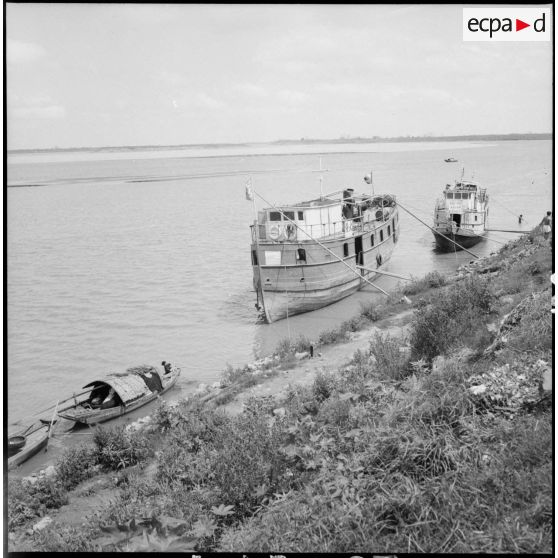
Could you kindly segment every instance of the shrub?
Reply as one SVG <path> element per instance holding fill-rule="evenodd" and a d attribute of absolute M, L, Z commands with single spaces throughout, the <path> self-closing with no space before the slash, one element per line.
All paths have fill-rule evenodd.
<path fill-rule="evenodd" d="M 252 372 L 247 366 L 235 368 L 228 364 L 226 369 L 222 375 L 222 384 L 226 386 L 232 384 L 236 383 L 246 378 L 247 376 L 252 374 Z"/>
<path fill-rule="evenodd" d="M 401 351 L 402 343 L 399 339 L 391 337 L 389 334 L 384 336 L 376 332 L 370 342 L 370 353 L 376 360 L 375 368 L 383 377 L 397 381 L 402 379 L 410 373 L 409 366 L 409 360 L 405 353 Z"/>
<path fill-rule="evenodd" d="M 372 322 L 375 322 L 383 318 L 386 312 L 386 307 L 383 305 L 379 305 L 376 303 L 370 303 L 366 304 L 361 302 L 361 308 L 360 313 L 363 317 Z"/>
<path fill-rule="evenodd" d="M 81 482 L 90 477 L 96 472 L 96 468 L 98 455 L 95 449 L 90 446 L 82 445 L 67 449 L 56 464 L 56 477 L 59 483 L 67 490 L 71 490 Z"/>
<path fill-rule="evenodd" d="M 111 469 L 119 469 L 134 465 L 146 459 L 152 452 L 150 441 L 144 433 L 133 431 L 127 431 L 124 426 L 112 427 L 105 428 L 101 426 L 97 426 L 93 438 L 96 449 L 98 463 L 104 467 Z"/>
<path fill-rule="evenodd" d="M 314 379 L 312 386 L 312 390 L 314 398 L 320 403 L 330 397 L 335 388 L 335 383 L 336 379 L 334 375 L 330 373 L 327 373 L 319 370 Z"/>
<path fill-rule="evenodd" d="M 430 362 L 437 355 L 444 354 L 459 343 L 463 344 L 467 340 L 468 336 L 473 335 L 483 320 L 483 314 L 490 313 L 495 298 L 489 286 L 488 280 L 475 277 L 471 277 L 454 286 L 447 288 L 428 304 L 424 301 L 417 307 L 412 325 L 411 338 L 411 344 L 414 360 L 423 358 Z"/>
<path fill-rule="evenodd" d="M 275 352 L 280 358 L 284 358 L 294 354 L 294 353 L 299 352 L 309 351 L 313 343 L 306 336 L 300 335 L 299 337 L 293 340 L 289 339 L 282 339 L 277 346 Z"/>
<path fill-rule="evenodd" d="M 424 277 L 420 279 L 415 279 L 403 287 L 402 293 L 405 295 L 414 295 L 432 288 L 438 288 L 447 284 L 447 279 L 437 271 L 434 271 L 429 273 Z"/>
<path fill-rule="evenodd" d="M 551 349 L 553 346 L 551 300 L 550 289 L 532 297 L 532 302 L 527 308 L 518 325 L 509 332 L 509 347 L 513 349 L 523 351 L 541 349 Z"/>

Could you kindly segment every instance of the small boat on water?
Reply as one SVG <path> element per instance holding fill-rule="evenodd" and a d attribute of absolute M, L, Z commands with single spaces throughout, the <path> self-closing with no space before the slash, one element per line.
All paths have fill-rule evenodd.
<path fill-rule="evenodd" d="M 33 425 L 26 430 L 8 437 L 8 471 L 20 465 L 46 447 L 48 443 L 49 433 L 51 426 L 50 422 L 46 423 L 42 422 L 38 425 Z M 34 430 L 29 431 L 32 427 Z"/>
<path fill-rule="evenodd" d="M 488 213 L 488 203 L 489 199 L 486 188 L 482 188 L 476 183 L 462 178 L 453 185 L 447 184 L 441 198 L 437 200 L 434 213 L 434 234 L 437 248 L 443 251 L 452 251 L 472 247 L 481 241 L 486 230 Z"/>
<path fill-rule="evenodd" d="M 76 397 L 73 404 L 58 411 L 58 416 L 73 421 L 85 424 L 94 424 L 106 421 L 123 415 L 145 405 L 170 389 L 174 386 L 180 374 L 180 369 L 176 367 L 170 367 L 161 374 L 154 366 L 140 366 L 132 368 L 121 374 L 111 374 L 101 379 L 95 380 L 85 385 L 84 389 L 88 388 L 88 395 L 80 400 Z"/>
<path fill-rule="evenodd" d="M 459 161 L 455 158 L 451 157 L 444 159 L 445 162 L 450 163 L 458 162 Z"/>
<path fill-rule="evenodd" d="M 265 208 L 257 213 L 257 218 L 251 226 L 251 249 L 254 287 L 257 295 L 256 306 L 268 323 L 323 307 L 340 300 L 367 285 L 380 274 L 379 268 L 389 261 L 399 235 L 399 223 L 398 210 L 395 197 L 389 194 L 354 194 L 354 190 L 347 188 L 306 201 Z M 370 184 L 372 179 L 369 174 L 364 180 Z"/>

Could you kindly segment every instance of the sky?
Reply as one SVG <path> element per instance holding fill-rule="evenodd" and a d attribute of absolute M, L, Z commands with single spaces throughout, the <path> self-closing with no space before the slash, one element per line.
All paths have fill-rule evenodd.
<path fill-rule="evenodd" d="M 552 44 L 548 42 L 464 42 L 462 34 L 462 5 L 392 5 L 146 4 L 5 4 L 7 149 L 14 149 L 261 142 L 283 139 L 432 135 L 492 134 L 552 131 Z"/>

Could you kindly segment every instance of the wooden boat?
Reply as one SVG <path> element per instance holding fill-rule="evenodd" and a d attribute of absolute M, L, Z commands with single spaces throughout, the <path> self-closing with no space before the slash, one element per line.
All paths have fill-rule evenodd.
<path fill-rule="evenodd" d="M 51 423 L 41 424 L 29 433 L 26 431 L 8 437 L 8 469 L 11 470 L 26 461 L 47 446 Z"/>
<path fill-rule="evenodd" d="M 396 199 L 391 195 L 355 195 L 353 189 L 345 189 L 310 200 L 287 205 L 268 207 L 258 212 L 257 218 L 251 226 L 252 241 L 251 246 L 254 289 L 257 295 L 256 305 L 268 323 L 327 306 L 355 292 L 371 282 L 381 272 L 376 270 L 388 262 L 399 236 L 399 220 Z M 370 175 L 364 179 L 370 183 Z"/>
<path fill-rule="evenodd" d="M 450 157 L 443 160 L 448 163 L 458 162 L 458 160 L 456 158 Z"/>
<path fill-rule="evenodd" d="M 443 251 L 452 251 L 473 246 L 482 240 L 487 227 L 488 207 L 489 198 L 485 188 L 480 188 L 478 184 L 462 178 L 453 185 L 447 184 L 442 196 L 436 203 L 434 215 L 434 234 L 437 248 Z"/>
<path fill-rule="evenodd" d="M 76 399 L 73 404 L 58 411 L 58 416 L 66 419 L 85 424 L 95 424 L 116 418 L 145 405 L 170 389 L 174 386 L 180 374 L 180 369 L 175 367 L 171 368 L 169 373 L 160 373 L 154 366 L 141 366 L 128 369 L 124 374 L 111 374 L 101 379 L 90 382 L 84 388 L 90 389 L 89 395 L 80 400 Z"/>

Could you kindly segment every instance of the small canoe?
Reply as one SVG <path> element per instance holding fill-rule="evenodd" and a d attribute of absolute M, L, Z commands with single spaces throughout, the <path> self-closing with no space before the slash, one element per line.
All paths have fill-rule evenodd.
<path fill-rule="evenodd" d="M 28 434 L 10 436 L 8 439 L 8 469 L 10 470 L 18 466 L 36 454 L 41 450 L 47 446 L 50 424 L 43 424 Z"/>
<path fill-rule="evenodd" d="M 104 422 L 121 416 L 141 407 L 160 396 L 174 386 L 180 374 L 180 368 L 172 367 L 168 373 L 160 372 L 153 366 L 142 366 L 128 369 L 124 374 L 111 374 L 101 379 L 94 380 L 83 387 L 90 390 L 86 398 L 76 399 L 73 404 L 58 411 L 58 416 L 68 420 L 84 424 L 94 424 Z"/>

